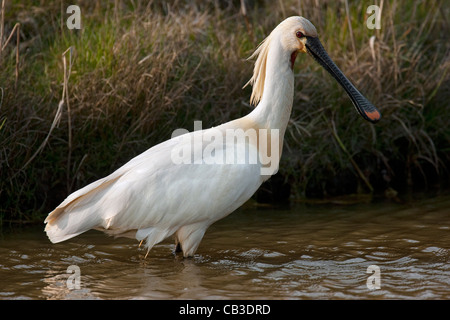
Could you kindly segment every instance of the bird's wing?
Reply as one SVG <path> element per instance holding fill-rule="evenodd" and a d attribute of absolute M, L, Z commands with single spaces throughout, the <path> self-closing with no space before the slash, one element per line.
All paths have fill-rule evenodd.
<path fill-rule="evenodd" d="M 259 172 L 259 164 L 230 164 L 220 163 L 220 154 L 236 148 L 235 144 L 227 144 L 226 141 L 206 142 L 195 143 L 199 132 L 193 132 L 166 141 L 137 156 L 108 176 L 93 183 L 73 193 L 47 217 L 46 231 L 52 241 L 57 242 L 65 240 L 93 228 L 101 228 L 117 235 L 155 227 L 164 231 L 160 237 L 168 236 L 182 226 L 203 221 L 210 224 L 232 212 L 250 197 L 262 182 Z"/>

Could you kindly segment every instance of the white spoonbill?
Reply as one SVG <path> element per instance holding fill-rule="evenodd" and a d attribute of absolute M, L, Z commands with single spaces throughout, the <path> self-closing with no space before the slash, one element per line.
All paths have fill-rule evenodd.
<path fill-rule="evenodd" d="M 293 105 L 294 83 L 293 66 L 298 52 L 307 52 L 340 83 L 363 118 L 375 124 L 381 117 L 379 111 L 357 90 L 332 61 L 319 41 L 316 28 L 304 17 L 294 16 L 282 21 L 260 45 L 251 57 L 257 57 L 253 75 L 249 82 L 253 87 L 251 102 L 258 105 L 253 111 L 245 116 L 216 127 L 184 134 L 161 143 L 137 156 L 108 176 L 98 180 L 71 194 L 47 216 L 45 230 L 50 240 L 55 243 L 72 238 L 90 229 L 97 229 L 111 235 L 131 237 L 145 243 L 149 251 L 156 244 L 174 234 L 177 251 L 182 251 L 184 257 L 193 256 L 207 228 L 216 221 L 230 214 L 250 198 L 265 180 L 277 171 L 282 149 L 284 135 Z M 245 132 L 245 139 L 219 139 L 222 134 L 224 138 L 229 132 Z M 179 156 L 180 150 L 184 152 L 182 161 L 174 161 L 174 155 Z M 275 155 L 270 162 L 262 161 L 270 155 Z M 251 161 L 252 152 L 257 154 L 256 161 Z"/>

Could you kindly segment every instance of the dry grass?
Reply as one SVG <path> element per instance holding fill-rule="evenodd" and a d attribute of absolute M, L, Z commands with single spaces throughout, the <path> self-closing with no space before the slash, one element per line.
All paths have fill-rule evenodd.
<path fill-rule="evenodd" d="M 205 2 L 117 1 L 81 1 L 82 29 L 70 31 L 64 25 L 66 4 L 43 1 L 37 7 L 33 1 L 18 2 L 6 1 L 2 33 L 10 35 L 16 23 L 20 23 L 17 41 L 2 41 L 4 49 L 0 54 L 0 198 L 3 221 L 39 219 L 72 191 L 109 173 L 134 156 L 170 136 L 175 128 L 193 129 L 193 120 L 202 120 L 205 128 L 246 114 L 252 109 L 249 104 L 250 88 L 241 89 L 251 76 L 252 64 L 245 59 L 274 26 L 287 16 L 298 14 L 305 16 L 314 23 L 329 54 L 347 75 L 381 110 L 384 117 L 375 127 L 360 119 L 342 89 L 306 55 L 297 59 L 295 105 L 287 136 L 280 174 L 291 183 L 294 197 L 316 196 L 320 197 L 357 192 L 382 192 L 389 187 L 399 190 L 412 186 L 432 185 L 449 176 L 447 166 L 450 153 L 449 84 L 448 80 L 449 56 L 447 9 L 442 0 L 433 2 L 383 1 L 382 30 L 368 30 L 365 25 L 367 1 L 350 2 L 347 11 L 343 2 L 317 1 L 245 1 L 245 17 L 240 1 Z M 370 46 L 371 35 L 377 37 Z M 70 46 L 74 50 L 62 55 Z"/>

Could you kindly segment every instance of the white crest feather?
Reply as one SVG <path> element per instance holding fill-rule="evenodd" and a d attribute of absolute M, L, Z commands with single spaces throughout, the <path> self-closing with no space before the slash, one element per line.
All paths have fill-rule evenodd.
<path fill-rule="evenodd" d="M 247 85 L 251 84 L 253 88 L 252 93 L 250 100 L 250 103 L 256 106 L 261 99 L 263 94 L 266 72 L 266 65 L 269 49 L 271 37 L 271 33 L 267 38 L 263 40 L 255 51 L 248 59 L 252 59 L 255 57 L 257 57 L 254 68 L 252 78 L 245 84 L 244 89 Z"/>
<path fill-rule="evenodd" d="M 294 16 L 295 17 L 290 17 L 281 22 L 271 33 L 267 38 L 263 40 L 253 54 L 247 59 L 251 59 L 257 57 L 254 68 L 253 75 L 249 81 L 245 84 L 244 88 L 250 83 L 253 87 L 252 94 L 250 99 L 250 103 L 256 106 L 262 98 L 266 74 L 266 63 L 271 42 L 275 36 L 277 38 L 276 30 L 280 30 L 282 32 L 277 34 L 288 34 L 291 29 L 296 28 L 304 34 L 313 37 L 317 37 L 317 31 L 313 24 L 308 20 L 302 17 Z"/>

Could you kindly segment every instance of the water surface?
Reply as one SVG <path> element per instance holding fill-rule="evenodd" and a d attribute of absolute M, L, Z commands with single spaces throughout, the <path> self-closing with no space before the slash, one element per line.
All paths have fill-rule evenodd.
<path fill-rule="evenodd" d="M 137 240 L 111 238 L 94 230 L 60 244 L 50 244 L 40 226 L 11 234 L 4 234 L 0 242 L 0 299 L 450 299 L 450 197 L 443 196 L 432 199 L 414 201 L 408 204 L 384 203 L 359 204 L 350 206 L 293 204 L 283 209 L 244 207 L 209 228 L 194 258 L 186 259 L 174 255 L 172 241 L 168 240 L 154 247 L 145 260 L 146 251 L 138 248 Z M 71 274 L 66 270 L 71 266 L 78 266 L 80 271 L 80 288 L 68 288 L 67 280 Z M 367 272 L 370 265 L 379 268 L 379 289 L 370 289 L 366 283 L 374 284 L 374 273 Z"/>

